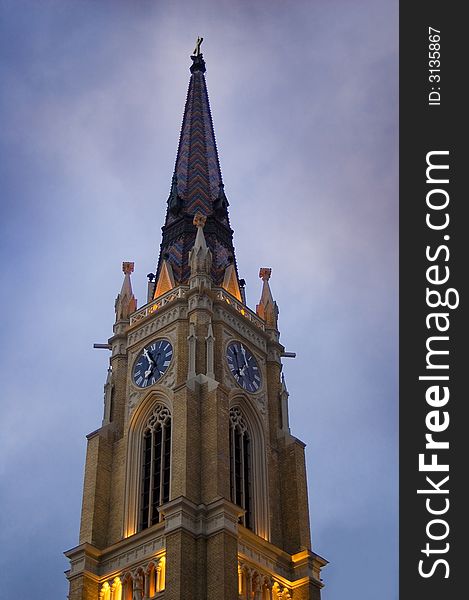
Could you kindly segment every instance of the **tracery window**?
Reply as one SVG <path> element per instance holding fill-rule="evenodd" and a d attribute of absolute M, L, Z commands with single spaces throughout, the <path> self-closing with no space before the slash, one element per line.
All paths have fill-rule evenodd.
<path fill-rule="evenodd" d="M 161 521 L 158 507 L 169 501 L 170 487 L 171 441 L 171 415 L 169 409 L 161 404 L 157 404 L 154 409 L 143 431 L 143 442 L 141 448 L 141 475 L 140 520 L 139 529 L 142 530 Z"/>
<path fill-rule="evenodd" d="M 244 516 L 240 518 L 240 522 L 249 529 L 253 529 L 252 475 L 252 444 L 251 435 L 239 407 L 236 406 L 230 409 L 230 479 L 231 501 L 246 510 Z"/>

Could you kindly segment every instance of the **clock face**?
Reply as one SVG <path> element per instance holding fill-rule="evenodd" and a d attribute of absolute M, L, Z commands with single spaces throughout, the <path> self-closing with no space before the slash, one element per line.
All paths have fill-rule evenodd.
<path fill-rule="evenodd" d="M 249 349 L 240 342 L 236 341 L 229 344 L 226 355 L 229 368 L 237 383 L 245 390 L 252 393 L 258 391 L 261 385 L 261 376 L 257 361 Z"/>
<path fill-rule="evenodd" d="M 173 349 L 171 343 L 164 339 L 160 339 L 154 341 L 143 348 L 136 361 L 133 370 L 133 381 L 138 387 L 145 388 L 157 382 L 166 371 L 171 361 L 173 354 Z"/>

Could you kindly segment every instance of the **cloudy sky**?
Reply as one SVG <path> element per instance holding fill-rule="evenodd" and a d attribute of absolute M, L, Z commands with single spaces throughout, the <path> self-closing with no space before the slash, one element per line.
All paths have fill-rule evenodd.
<path fill-rule="evenodd" d="M 86 435 L 100 425 L 108 352 L 92 349 L 93 342 L 106 342 L 112 332 L 114 300 L 122 282 L 121 261 L 135 260 L 134 290 L 141 306 L 145 299 L 146 274 L 155 268 L 189 76 L 190 55 L 197 35 L 203 35 L 208 87 L 240 273 L 247 281 L 248 304 L 255 306 L 260 294 L 259 266 L 272 266 L 271 287 L 279 306 L 282 343 L 298 356 L 283 367 L 289 391 L 292 433 L 307 443 L 307 453 L 313 549 L 331 562 L 324 572 L 324 600 L 396 600 L 397 592 L 397 0 L 258 0 L 101 1 L 81 0 L 0 0 L 0 107 L 1 251 L 2 255 L 0 364 L 2 431 L 0 438 L 0 544 L 1 598 L 64 600 L 67 592 L 63 551 L 77 545 Z"/>

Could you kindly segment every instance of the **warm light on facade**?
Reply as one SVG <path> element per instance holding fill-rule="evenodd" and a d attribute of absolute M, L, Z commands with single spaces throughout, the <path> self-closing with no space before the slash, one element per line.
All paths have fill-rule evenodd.
<path fill-rule="evenodd" d="M 100 593 L 99 600 L 111 600 L 111 591 L 110 586 L 108 582 L 106 582 L 102 585 Z"/>
<path fill-rule="evenodd" d="M 304 550 L 302 551 L 297 553 L 293 555 L 292 556 L 292 562 L 295 563 L 306 560 L 308 558 L 310 554 L 308 550 Z"/>
<path fill-rule="evenodd" d="M 111 599 L 114 600 L 122 600 L 122 585 L 121 581 L 119 577 L 116 577 L 113 582 L 111 589 Z"/>
<path fill-rule="evenodd" d="M 238 563 L 238 592 L 240 595 L 244 593 L 244 588 L 243 584 L 244 580 L 243 577 L 243 573 L 240 565 Z"/>
<path fill-rule="evenodd" d="M 159 561 L 157 569 L 157 583 L 156 590 L 157 592 L 164 591 L 165 587 L 166 571 L 166 560 L 165 556 L 162 556 Z"/>
<path fill-rule="evenodd" d="M 255 598 L 261 600 L 292 600 L 292 590 L 295 586 L 290 582 L 279 577 L 271 571 L 259 570 L 253 565 L 249 565 L 238 563 L 238 593 L 241 598 Z"/>
<path fill-rule="evenodd" d="M 124 538 L 127 538 L 135 534 L 136 533 L 135 529 L 127 528 L 124 532 Z"/>
<path fill-rule="evenodd" d="M 124 572 L 117 576 L 102 583 L 99 595 L 99 600 L 132 600 L 134 590 L 140 590 L 144 594 L 143 598 L 154 598 L 156 594 L 165 590 L 166 576 L 166 556 L 163 554 L 150 561 L 145 567 L 139 567 L 135 573 Z"/>

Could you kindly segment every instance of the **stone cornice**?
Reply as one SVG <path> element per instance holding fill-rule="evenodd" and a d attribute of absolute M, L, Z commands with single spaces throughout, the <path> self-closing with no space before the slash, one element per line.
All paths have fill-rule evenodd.
<path fill-rule="evenodd" d="M 114 572 L 119 572 L 128 568 L 133 568 L 163 553 L 165 549 L 164 530 L 164 524 L 160 523 L 122 540 L 102 551 L 91 544 L 84 543 L 64 553 L 71 563 L 71 567 L 67 575 L 69 579 L 79 575 L 85 572 L 97 580 L 104 575 L 108 576 Z"/>
<path fill-rule="evenodd" d="M 300 587 L 310 582 L 321 588 L 323 584 L 320 578 L 320 570 L 329 562 L 311 551 L 306 549 L 292 555 L 284 551 L 240 525 L 238 541 L 238 552 L 241 561 L 270 575 L 282 582 L 286 586 L 292 588 Z"/>
<path fill-rule="evenodd" d="M 166 535 L 178 530 L 183 529 L 191 533 L 196 536 L 204 536 L 208 537 L 221 531 L 226 531 L 236 536 L 238 532 L 238 520 L 244 511 L 226 499 L 220 498 L 207 505 L 202 504 L 198 505 L 195 504 L 184 497 L 180 497 L 167 503 L 159 509 L 160 513 L 164 515 L 165 531 Z"/>

